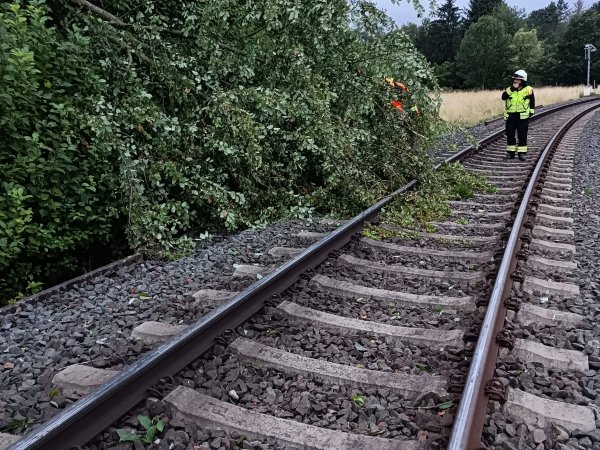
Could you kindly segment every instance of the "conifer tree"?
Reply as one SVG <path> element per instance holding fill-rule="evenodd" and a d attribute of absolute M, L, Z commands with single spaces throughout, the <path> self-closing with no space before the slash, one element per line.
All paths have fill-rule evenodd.
<path fill-rule="evenodd" d="M 582 13 L 584 9 L 584 0 L 576 0 L 573 4 L 573 15 L 578 15 Z"/>
<path fill-rule="evenodd" d="M 460 42 L 463 19 L 457 6 L 455 0 L 446 0 L 434 13 L 435 20 L 427 23 L 423 34 L 418 45 L 420 49 L 430 61 L 437 64 L 452 60 L 455 58 Z"/>
<path fill-rule="evenodd" d="M 502 0 L 470 0 L 468 15 L 467 19 L 468 25 L 472 24 L 478 21 L 480 17 L 491 14 L 497 6 L 504 2 Z"/>

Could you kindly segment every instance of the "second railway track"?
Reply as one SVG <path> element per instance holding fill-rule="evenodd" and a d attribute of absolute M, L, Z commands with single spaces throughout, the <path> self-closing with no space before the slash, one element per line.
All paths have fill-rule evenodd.
<path fill-rule="evenodd" d="M 367 239 L 357 234 L 393 197 L 387 198 L 328 235 L 304 235 L 316 241 L 309 249 L 277 248 L 272 252 L 290 260 L 271 273 L 257 266 L 238 266 L 237 275 L 265 276 L 242 293 L 203 291 L 196 296 L 200 302 L 216 295 L 225 303 L 185 330 L 155 323 L 140 324 L 136 336 L 153 344 L 170 337 L 169 342 L 117 374 L 77 367 L 63 371 L 55 380 L 64 389 L 72 388 L 85 376 L 111 379 L 48 422 L 14 444 L 13 449 L 64 449 L 83 444 L 152 393 L 154 408 L 162 412 L 198 446 L 231 448 L 235 439 L 210 431 L 224 430 L 264 448 L 373 449 L 477 448 L 482 432 L 489 445 L 491 427 L 496 426 L 502 406 L 493 407 L 494 418 L 486 417 L 486 383 L 494 376 L 496 339 L 504 321 L 505 299 L 511 297 L 522 298 L 556 285 L 534 281 L 545 275 L 537 272 L 525 276 L 514 260 L 523 235 L 526 243 L 521 253 L 542 268 L 553 265 L 543 246 L 560 247 L 561 232 L 551 230 L 562 219 L 569 147 L 590 111 L 600 105 L 596 100 L 549 113 L 531 125 L 528 161 L 505 160 L 501 134 L 487 140 L 462 163 L 468 168 L 486 175 L 497 190 L 468 201 L 451 202 L 452 215 L 449 221 L 435 224 L 435 233 L 420 232 L 385 240 Z M 546 348 L 523 343 L 523 331 L 517 330 L 516 351 L 539 363 Z M 546 194 L 534 204 L 537 215 L 525 225 L 530 193 L 541 180 Z M 513 419 L 518 410 L 523 384 L 516 389 L 502 391 Z M 544 320 L 546 312 L 525 305 L 520 308 L 534 321 Z M 518 425 L 541 419 L 540 412 L 531 409 Z M 576 422 L 578 427 L 594 424 L 593 413 L 580 411 L 587 423 Z M 544 175 L 535 162 L 543 156 L 551 167 Z M 517 267 L 516 286 L 505 284 Z M 542 249 L 543 256 L 529 254 L 529 247 Z M 101 438 L 96 438 L 88 448 L 101 448 Z M 504 376 L 499 384 L 518 386 Z M 383 223 L 378 225 L 396 232 L 393 225 Z M 506 362 L 500 364 L 501 373 L 506 371 Z M 561 425 L 569 432 L 567 419 Z"/>

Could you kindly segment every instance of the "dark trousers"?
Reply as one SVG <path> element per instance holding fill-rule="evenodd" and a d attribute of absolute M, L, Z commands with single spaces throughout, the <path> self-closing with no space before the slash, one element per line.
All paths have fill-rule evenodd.
<path fill-rule="evenodd" d="M 506 121 L 507 151 L 512 152 L 518 151 L 520 153 L 527 153 L 527 143 L 528 125 L 529 119 L 520 119 L 520 113 L 510 113 Z M 517 144 L 517 140 L 515 136 L 515 132 L 518 136 L 518 146 Z"/>

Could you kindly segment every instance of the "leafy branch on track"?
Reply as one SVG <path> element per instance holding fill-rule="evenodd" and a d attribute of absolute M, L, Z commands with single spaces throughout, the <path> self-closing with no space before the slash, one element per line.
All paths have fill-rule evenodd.
<path fill-rule="evenodd" d="M 451 214 L 451 209 L 447 202 L 454 200 L 463 200 L 473 198 L 476 193 L 491 193 L 496 191 L 495 187 L 489 183 L 485 177 L 465 169 L 460 163 L 445 164 L 437 171 L 429 173 L 423 176 L 417 189 L 397 199 L 381 213 L 381 221 L 401 227 L 399 232 L 378 226 L 370 225 L 366 226 L 363 232 L 363 236 L 375 239 L 381 239 L 393 237 L 411 238 L 411 231 L 422 227 L 428 232 L 436 232 L 435 226 L 428 222 L 440 222 L 446 220 Z"/>

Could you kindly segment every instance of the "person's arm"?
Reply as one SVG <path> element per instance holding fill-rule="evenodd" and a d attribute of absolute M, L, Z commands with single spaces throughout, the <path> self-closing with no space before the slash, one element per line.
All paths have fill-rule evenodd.
<path fill-rule="evenodd" d="M 533 88 L 529 97 L 530 101 L 530 116 L 534 114 L 535 112 L 535 97 Z"/>
<path fill-rule="evenodd" d="M 512 93 L 514 90 L 512 87 L 512 86 L 503 91 L 502 96 L 502 100 L 506 100 L 510 98 L 512 95 Z"/>

